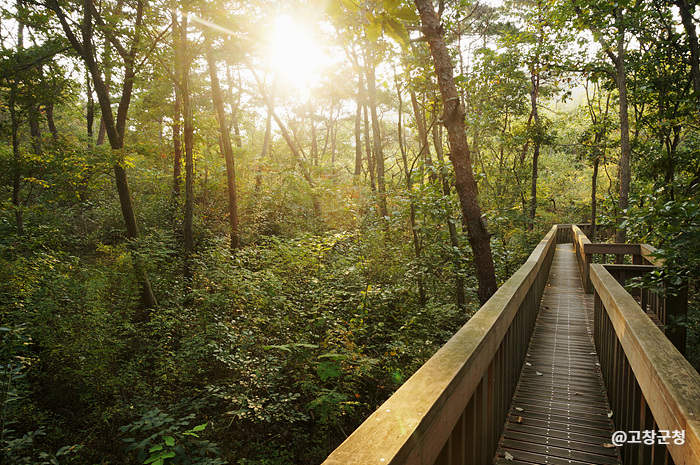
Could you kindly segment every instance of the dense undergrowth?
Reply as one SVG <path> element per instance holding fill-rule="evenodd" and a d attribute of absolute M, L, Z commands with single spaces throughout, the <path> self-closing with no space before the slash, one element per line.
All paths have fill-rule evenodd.
<path fill-rule="evenodd" d="M 221 185 L 206 185 L 198 202 L 193 280 L 183 281 L 179 218 L 173 212 L 166 183 L 146 171 L 138 188 L 144 235 L 137 243 L 123 239 L 117 204 L 109 183 L 96 183 L 81 199 L 58 196 L 52 186 L 37 190 L 36 208 L 25 210 L 26 234 L 17 236 L 9 209 L 1 218 L 0 282 L 3 430 L 4 463 L 318 463 L 448 339 L 477 308 L 469 254 L 448 246 L 443 210 L 424 206 L 439 205 L 438 190 L 420 192 L 425 210 L 421 231 L 425 245 L 421 259 L 416 259 L 406 224 L 410 199 L 394 193 L 391 218 L 379 218 L 369 199 L 326 204 L 334 222 L 350 226 L 333 230 L 318 222 L 306 204 L 273 195 L 275 191 L 295 192 L 297 179 L 269 175 L 267 189 L 245 204 L 245 246 L 232 255 L 220 220 L 224 210 Z M 144 319 L 132 261 L 137 257 L 145 264 L 160 305 Z M 523 236 L 508 244 L 508 254 L 498 259 L 502 279 L 526 256 L 531 245 Z M 455 263 L 463 270 L 470 303 L 461 309 L 454 302 Z M 419 278 L 429 300 L 420 305 L 417 284 Z M 365 195 L 347 182 L 348 198 Z"/>
<path fill-rule="evenodd" d="M 224 189 L 220 178 L 212 177 L 202 184 L 196 205 L 194 272 L 192 280 L 184 281 L 180 220 L 164 175 L 145 164 L 135 166 L 135 190 L 144 233 L 138 242 L 124 240 L 117 200 L 108 179 L 97 178 L 80 196 L 65 195 L 72 188 L 45 174 L 46 185 L 36 188 L 33 207 L 25 209 L 26 234 L 17 235 L 10 208 L 5 208 L 0 224 L 0 333 L 3 464 L 75 463 L 96 464 L 154 463 L 317 464 L 439 348 L 478 308 L 469 249 L 460 224 L 459 251 L 450 246 L 446 222 L 456 207 L 454 198 L 445 199 L 437 186 L 425 182 L 408 195 L 400 189 L 389 190 L 390 217 L 379 218 L 370 190 L 359 189 L 338 173 L 320 167 L 316 176 L 335 184 L 335 190 L 320 188 L 325 217 L 317 218 L 297 176 L 278 167 L 257 166 L 261 182 L 245 182 L 242 229 L 243 247 L 232 254 L 227 241 Z M 516 270 L 553 222 L 575 222 L 586 207 L 572 201 L 569 207 L 551 211 L 543 204 L 535 229 L 529 232 L 518 209 L 501 205 L 487 213 L 498 275 L 501 282 Z M 675 205 L 668 211 L 652 206 L 659 203 L 648 199 L 646 210 L 634 214 L 645 220 L 631 230 L 636 240 L 654 240 L 645 224 L 667 224 L 671 231 L 657 230 L 670 244 L 665 253 L 669 259 L 683 264 L 680 272 L 694 277 L 697 254 L 686 254 L 687 264 L 675 251 L 692 246 L 698 218 L 697 202 Z M 144 318 L 132 264 L 137 257 L 146 267 L 160 305 Z M 697 364 L 698 313 L 693 289 L 688 319 L 690 358 Z M 416 258 L 409 220 L 411 201 L 416 207 L 422 254 Z M 468 306 L 459 309 L 455 301 L 455 273 L 459 270 L 467 290 Z M 676 230 L 657 216 L 683 217 L 687 227 Z M 421 303 L 419 283 L 428 299 Z M 616 219 L 602 216 L 603 225 Z"/>

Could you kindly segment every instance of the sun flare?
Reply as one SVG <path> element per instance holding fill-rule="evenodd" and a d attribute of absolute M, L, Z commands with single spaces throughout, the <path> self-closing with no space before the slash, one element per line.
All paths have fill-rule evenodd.
<path fill-rule="evenodd" d="M 298 89 L 307 88 L 329 63 L 330 59 L 323 51 L 310 33 L 304 28 L 290 15 L 285 14 L 276 17 L 270 43 L 270 57 L 279 83 Z"/>

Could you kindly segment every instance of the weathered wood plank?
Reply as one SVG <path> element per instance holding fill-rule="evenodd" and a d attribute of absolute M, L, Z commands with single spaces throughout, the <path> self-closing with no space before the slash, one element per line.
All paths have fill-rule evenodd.
<path fill-rule="evenodd" d="M 561 460 L 582 464 L 621 464 L 618 450 L 604 446 L 612 441 L 613 425 L 608 415 L 610 408 L 608 404 L 592 337 L 592 296 L 585 294 L 581 286 L 575 245 L 558 245 L 535 328 L 528 348 L 527 361 L 522 367 L 521 376 L 513 400 L 494 464 L 501 463 L 506 452 L 515 460 L 542 464 L 557 463 Z"/>

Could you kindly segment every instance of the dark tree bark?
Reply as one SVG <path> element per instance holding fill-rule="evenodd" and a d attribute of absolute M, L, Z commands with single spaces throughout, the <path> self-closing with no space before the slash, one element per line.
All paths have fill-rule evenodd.
<path fill-rule="evenodd" d="M 448 132 L 448 138 L 450 145 L 450 155 L 456 178 L 456 187 L 467 228 L 469 241 L 472 248 L 478 283 L 478 291 L 480 302 L 485 303 L 497 289 L 495 271 L 490 244 L 490 236 L 482 220 L 478 199 L 477 184 L 472 171 L 470 150 L 468 145 L 464 120 L 465 112 L 458 93 L 453 74 L 453 68 L 450 57 L 442 32 L 442 26 L 430 0 L 414 0 L 420 15 L 424 33 L 429 45 L 442 98 L 444 111 L 442 121 Z"/>
<path fill-rule="evenodd" d="M 606 41 L 596 25 L 588 23 L 587 26 L 595 36 L 614 66 L 615 70 L 614 77 L 618 88 L 619 98 L 620 140 L 620 156 L 618 166 L 619 191 L 618 208 L 620 214 L 624 213 L 628 207 L 631 176 L 630 159 L 631 151 L 627 87 L 626 68 L 626 55 L 624 38 L 625 32 L 625 20 L 621 8 L 617 7 L 614 11 L 615 26 L 617 29 L 616 50 Z M 616 242 L 621 243 L 626 242 L 626 229 L 618 227 L 615 238 Z M 581 8 L 572 0 L 573 7 L 580 18 L 584 18 Z"/>
<path fill-rule="evenodd" d="M 597 183 L 600 160 L 597 156 L 593 162 L 593 170 L 591 182 L 591 223 L 590 238 L 591 242 L 595 242 L 596 233 L 597 225 L 596 227 L 597 215 Z"/>
<path fill-rule="evenodd" d="M 697 2 L 696 1 L 690 2 L 687 0 L 675 0 L 674 3 L 679 9 L 682 22 L 687 35 L 691 58 L 691 77 L 694 91 L 700 94 L 700 48 L 697 35 L 697 28 L 693 16 L 694 6 Z"/>
<path fill-rule="evenodd" d="M 466 305 L 466 299 L 464 287 L 464 281 L 460 273 L 461 267 L 459 262 L 455 261 L 456 276 L 455 277 L 456 297 L 458 306 L 463 309 Z M 443 152 L 441 127 L 437 125 L 433 125 L 433 142 L 438 160 L 441 166 L 444 164 L 444 154 Z M 451 216 L 447 218 L 447 223 L 450 239 L 450 243 L 454 251 L 460 249 L 456 226 L 454 220 Z M 449 181 L 442 170 L 439 170 L 439 175 L 446 208 L 451 191 Z M 449 211 L 448 207 L 445 211 Z"/>
<path fill-rule="evenodd" d="M 96 61 L 93 42 L 93 23 L 104 24 L 89 0 L 83 4 L 83 19 L 80 29 L 82 36 L 79 40 L 71 28 L 70 21 L 56 0 L 47 0 L 47 6 L 55 12 L 66 36 L 73 48 L 83 60 L 91 76 L 95 92 L 98 98 L 106 133 L 112 149 L 119 150 L 123 149 L 127 113 L 131 99 L 135 74 L 135 57 L 140 45 L 140 30 L 143 22 L 144 2 L 138 0 L 135 21 L 135 31 L 130 50 L 126 50 L 116 39 L 108 37 L 113 46 L 117 47 L 124 62 L 124 74 L 121 97 L 119 103 L 116 120 L 112 112 L 110 91 L 108 86 L 103 79 L 100 67 Z M 126 172 L 122 165 L 118 163 L 114 165 L 115 180 L 128 239 L 135 240 L 140 236 Z M 155 308 L 157 303 L 141 260 L 137 258 L 134 260 L 136 276 L 141 285 L 143 305 L 147 308 Z"/>
<path fill-rule="evenodd" d="M 10 95 L 8 101 L 8 106 L 10 110 L 11 125 L 13 154 L 12 165 L 12 203 L 15 215 L 16 226 L 17 234 L 21 236 L 25 231 L 20 194 L 22 171 L 22 160 L 19 141 L 19 116 L 16 108 L 17 80 L 11 81 Z"/>
<path fill-rule="evenodd" d="M 16 107 L 16 102 L 18 87 L 18 78 L 15 76 L 10 84 L 10 95 L 8 100 L 8 104 L 10 111 L 12 139 L 13 156 L 12 163 L 12 203 L 15 215 L 17 234 L 21 236 L 25 232 L 20 194 L 22 171 L 22 160 L 19 139 L 19 128 L 20 122 Z M 24 28 L 24 24 L 20 21 L 17 26 L 17 45 L 19 51 L 23 48 Z M 18 0 L 17 5 L 18 11 L 21 7 L 21 0 Z"/>
<path fill-rule="evenodd" d="M 620 10 L 616 9 L 615 15 L 618 28 L 617 47 L 617 55 L 608 50 L 608 55 L 615 65 L 616 77 L 620 103 L 619 113 L 620 123 L 620 148 L 619 171 L 618 175 L 619 179 L 619 195 L 618 206 L 620 214 L 624 214 L 629 206 L 629 194 L 631 179 L 631 175 L 630 158 L 631 154 L 628 102 L 625 56 L 624 33 L 623 17 Z M 621 243 L 626 243 L 626 228 L 617 227 L 616 236 L 616 242 Z"/>
<path fill-rule="evenodd" d="M 226 164 L 227 182 L 227 187 L 229 202 L 230 247 L 233 252 L 239 248 L 239 219 L 237 202 L 236 179 L 232 145 L 228 128 L 226 122 L 226 117 L 216 68 L 216 64 L 210 42 L 207 42 L 207 59 L 211 81 L 212 99 L 216 112 L 219 125 L 219 129 L 221 140 L 221 145 Z"/>

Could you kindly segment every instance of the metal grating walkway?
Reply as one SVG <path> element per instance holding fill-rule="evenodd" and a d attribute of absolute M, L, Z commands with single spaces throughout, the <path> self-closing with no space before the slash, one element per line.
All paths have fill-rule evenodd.
<path fill-rule="evenodd" d="M 493 463 L 499 465 L 527 464 L 580 465 L 588 464 L 605 465 L 620 464 L 619 452 L 610 445 L 614 427 L 593 341 L 593 296 L 584 294 L 572 244 L 559 244 L 557 248 L 526 358 Z"/>

